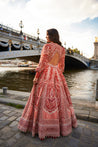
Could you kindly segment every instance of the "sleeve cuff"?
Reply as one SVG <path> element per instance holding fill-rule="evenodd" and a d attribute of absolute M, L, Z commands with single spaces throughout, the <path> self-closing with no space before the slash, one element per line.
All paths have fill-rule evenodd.
<path fill-rule="evenodd" d="M 35 78 L 39 78 L 40 74 L 40 72 L 36 72 Z"/>

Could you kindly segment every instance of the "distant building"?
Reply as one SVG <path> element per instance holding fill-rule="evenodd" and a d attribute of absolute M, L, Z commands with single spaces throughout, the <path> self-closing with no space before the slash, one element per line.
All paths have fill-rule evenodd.
<path fill-rule="evenodd" d="M 98 37 L 95 37 L 94 48 L 94 59 L 97 60 L 98 60 Z"/>

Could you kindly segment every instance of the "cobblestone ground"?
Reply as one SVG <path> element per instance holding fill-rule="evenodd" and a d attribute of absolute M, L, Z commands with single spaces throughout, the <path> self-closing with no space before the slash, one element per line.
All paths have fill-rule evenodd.
<path fill-rule="evenodd" d="M 24 109 L 17 109 L 13 107 L 2 104 L 0 104 L 0 147 L 98 147 L 98 124 L 96 123 L 87 122 L 87 121 L 78 120 L 78 126 L 75 130 L 74 128 L 72 132 L 69 136 L 65 137 L 60 137 L 56 139 L 48 138 L 47 137 L 44 141 L 40 141 L 40 140 L 37 135 L 33 138 L 31 134 L 32 133 L 24 133 L 20 132 L 17 128 L 18 122 L 23 110 Z"/>

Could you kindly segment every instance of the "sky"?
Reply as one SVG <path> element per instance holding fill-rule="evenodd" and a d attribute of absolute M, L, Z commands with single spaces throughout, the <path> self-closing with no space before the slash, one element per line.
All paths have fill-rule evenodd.
<path fill-rule="evenodd" d="M 82 54 L 88 58 L 92 57 L 94 54 L 94 43 L 96 35 L 98 38 L 98 0 L 0 0 L 0 24 L 6 25 L 15 29 L 20 30 L 19 25 L 20 20 L 22 20 L 24 25 L 23 32 L 27 33 L 34 36 L 37 36 L 37 30 L 39 27 L 40 33 L 40 38 L 46 40 L 46 30 L 53 28 L 55 28 L 59 31 L 60 39 L 63 45 L 64 45 L 66 41 L 66 48 L 70 47 L 71 48 L 78 48 Z"/>

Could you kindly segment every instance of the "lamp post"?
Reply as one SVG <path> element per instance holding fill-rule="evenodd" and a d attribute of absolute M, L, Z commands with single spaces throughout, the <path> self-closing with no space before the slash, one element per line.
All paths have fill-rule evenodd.
<path fill-rule="evenodd" d="M 22 35 L 23 34 L 22 29 L 24 26 L 22 20 L 21 20 L 19 24 L 20 29 L 21 27 L 20 34 Z"/>
<path fill-rule="evenodd" d="M 64 42 L 64 47 L 66 52 L 66 42 Z"/>
<path fill-rule="evenodd" d="M 22 38 L 23 40 L 23 34 L 22 29 L 24 26 L 22 20 L 21 20 L 19 24 L 20 29 L 21 28 L 20 32 L 21 38 L 20 44 L 21 48 L 22 51 L 23 49 L 23 43 Z"/>
<path fill-rule="evenodd" d="M 40 32 L 39 31 L 39 27 L 37 30 L 37 36 L 38 34 L 37 39 L 37 47 L 39 50 L 39 54 L 40 52 L 40 40 L 39 36 Z"/>
<path fill-rule="evenodd" d="M 64 42 L 64 46 L 66 50 L 66 42 Z"/>
<path fill-rule="evenodd" d="M 37 31 L 37 35 L 38 35 L 37 39 L 39 39 L 39 33 L 40 35 L 39 29 L 38 27 Z"/>

